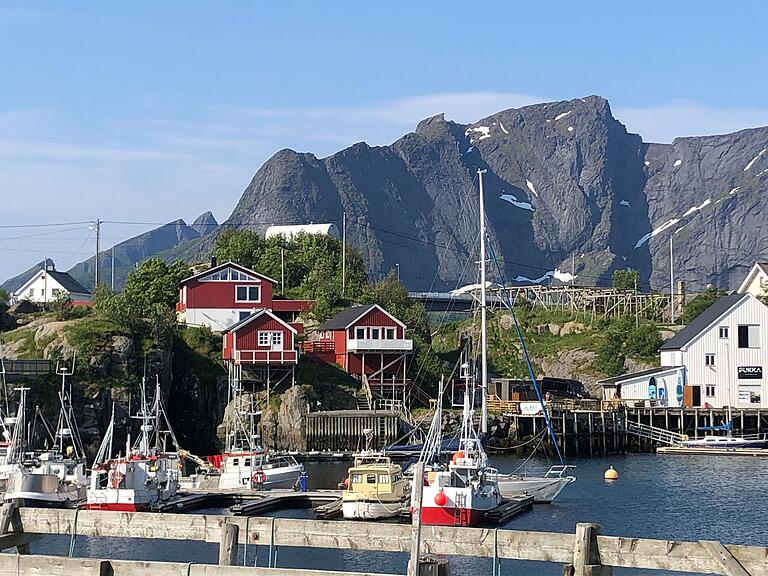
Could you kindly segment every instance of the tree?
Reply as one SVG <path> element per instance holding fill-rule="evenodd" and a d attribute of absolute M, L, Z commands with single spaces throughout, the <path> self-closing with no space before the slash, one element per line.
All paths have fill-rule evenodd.
<path fill-rule="evenodd" d="M 634 290 L 639 286 L 640 278 L 639 272 L 631 268 L 628 268 L 623 270 L 615 270 L 612 275 L 612 287 L 616 289 L 627 290 Z"/>
<path fill-rule="evenodd" d="M 691 322 L 720 298 L 728 294 L 723 290 L 711 285 L 708 285 L 706 289 L 686 304 L 683 316 L 683 323 L 687 324 Z"/>
<path fill-rule="evenodd" d="M 190 275 L 190 267 L 181 261 L 176 261 L 169 265 L 158 258 L 150 258 L 142 263 L 139 268 L 130 274 L 127 279 L 123 295 L 134 303 L 142 310 L 148 311 L 155 305 L 160 305 L 172 309 L 178 299 L 178 286 L 179 282 Z"/>
<path fill-rule="evenodd" d="M 317 300 L 313 315 L 320 321 L 332 313 L 333 309 L 343 305 L 343 299 L 359 299 L 368 283 L 362 258 L 357 250 L 347 247 L 346 254 L 346 290 L 342 291 L 342 257 L 343 247 L 340 240 L 326 235 L 300 233 L 290 238 L 280 235 L 265 239 L 253 231 L 228 229 L 217 238 L 213 253 L 220 262 L 232 261 L 270 277 L 281 283 L 284 277 L 283 293 L 291 297 Z"/>
<path fill-rule="evenodd" d="M 9 293 L 4 289 L 0 288 L 0 305 L 4 305 L 9 303 L 10 297 Z"/>

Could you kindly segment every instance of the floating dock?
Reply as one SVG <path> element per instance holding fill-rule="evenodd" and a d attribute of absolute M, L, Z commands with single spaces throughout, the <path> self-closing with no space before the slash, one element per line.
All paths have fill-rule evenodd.
<path fill-rule="evenodd" d="M 678 446 L 666 446 L 657 448 L 657 453 L 662 454 L 695 455 L 724 456 L 739 456 L 762 457 L 768 457 L 768 449 L 731 448 L 693 448 Z"/>
<path fill-rule="evenodd" d="M 341 492 L 337 490 L 319 490 L 308 492 L 282 491 L 272 491 L 263 493 L 260 497 L 255 497 L 249 501 L 231 506 L 229 511 L 236 516 L 253 516 L 280 509 L 293 508 L 308 508 L 340 501 L 341 497 Z"/>

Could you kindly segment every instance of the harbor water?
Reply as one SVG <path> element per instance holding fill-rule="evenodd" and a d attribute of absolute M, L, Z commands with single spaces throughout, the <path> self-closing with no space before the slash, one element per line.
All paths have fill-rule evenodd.
<path fill-rule="evenodd" d="M 534 510 L 510 521 L 503 527 L 511 529 L 573 533 L 577 522 L 596 522 L 602 525 L 604 535 L 683 540 L 718 540 L 724 543 L 768 546 L 768 500 L 765 496 L 768 483 L 768 459 L 744 457 L 718 457 L 641 454 L 601 459 L 574 460 L 577 481 L 566 488 L 554 504 L 534 506 Z M 217 563 L 217 544 L 127 539 L 95 539 L 80 537 L 76 541 L 75 556 L 203 563 Z M 277 550 L 277 566 L 282 567 L 397 573 L 404 574 L 407 561 L 405 554 L 377 552 L 326 550 L 282 547 Z M 332 488 L 345 476 L 347 464 L 342 462 L 306 463 L 311 488 Z M 555 564 L 503 561 L 501 571 L 505 575 L 553 575 L 562 573 L 562 567 Z M 451 561 L 452 575 L 492 574 L 491 560 L 455 556 Z M 66 555 L 69 547 L 69 536 L 44 537 L 32 544 L 32 553 Z M 246 560 L 248 565 L 267 566 L 267 548 L 260 546 L 249 546 Z M 513 458 L 492 456 L 492 463 L 503 472 L 514 471 L 521 463 Z M 283 517 L 312 518 L 311 510 L 286 510 L 272 514 Z M 612 464 L 620 473 L 619 481 L 605 482 L 602 474 Z M 616 570 L 616 574 L 665 574 L 659 571 Z M 545 461 L 528 462 L 528 471 L 547 469 Z M 206 510 L 205 513 L 227 513 L 223 510 Z M 246 550 L 240 546 L 241 564 Z"/>

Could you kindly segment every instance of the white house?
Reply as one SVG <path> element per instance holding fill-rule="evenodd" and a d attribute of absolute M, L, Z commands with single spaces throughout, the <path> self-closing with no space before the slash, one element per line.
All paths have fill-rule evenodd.
<path fill-rule="evenodd" d="M 669 406 L 711 406 L 717 408 L 728 406 L 743 408 L 768 408 L 768 379 L 763 372 L 768 365 L 768 308 L 750 293 L 723 296 L 660 348 L 660 368 L 601 381 L 606 399 L 613 398 L 618 393 L 624 401 L 654 400 L 657 404 Z"/>
<path fill-rule="evenodd" d="M 765 294 L 765 290 L 768 285 L 768 263 L 764 263 L 756 262 L 751 269 L 738 289 L 737 292 L 741 294 L 745 293 L 749 293 L 755 296 L 760 296 Z"/>
<path fill-rule="evenodd" d="M 66 294 L 72 303 L 77 305 L 91 302 L 92 296 L 84 287 L 67 273 L 58 271 L 51 260 L 47 260 L 42 268 L 31 277 L 17 290 L 11 294 L 11 302 L 18 302 L 24 300 L 35 303 L 47 303 L 55 300 L 62 294 Z"/>
<path fill-rule="evenodd" d="M 337 227 L 332 223 L 324 224 L 287 225 L 276 225 L 268 227 L 265 233 L 265 238 L 269 238 L 273 236 L 281 235 L 290 240 L 300 233 L 330 236 L 334 238 L 339 238 L 339 233 Z"/>

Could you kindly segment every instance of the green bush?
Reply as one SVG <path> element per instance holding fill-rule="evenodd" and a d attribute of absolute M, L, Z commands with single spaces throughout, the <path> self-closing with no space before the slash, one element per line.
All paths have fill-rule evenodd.
<path fill-rule="evenodd" d="M 640 276 L 638 271 L 630 268 L 622 270 L 615 270 L 612 275 L 612 287 L 616 289 L 627 290 L 633 290 L 637 288 L 639 284 Z"/>
<path fill-rule="evenodd" d="M 685 307 L 683 315 L 683 323 L 687 324 L 691 322 L 720 298 L 727 294 L 725 291 L 710 285 L 705 290 L 690 301 Z"/>

